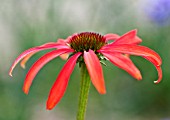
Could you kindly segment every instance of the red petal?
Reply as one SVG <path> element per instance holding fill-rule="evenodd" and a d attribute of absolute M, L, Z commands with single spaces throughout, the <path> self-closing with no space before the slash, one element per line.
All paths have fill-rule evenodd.
<path fill-rule="evenodd" d="M 66 45 L 68 41 L 60 38 L 57 40 L 57 43 L 61 44 Z"/>
<path fill-rule="evenodd" d="M 12 76 L 12 72 L 15 67 L 18 63 L 18 62 L 28 55 L 28 56 L 33 53 L 39 52 L 39 51 L 47 49 L 56 48 L 61 47 L 59 48 L 66 47 L 66 46 L 60 44 L 52 43 L 48 43 L 41 46 L 39 46 L 32 48 L 31 48 L 25 51 L 18 56 L 12 65 L 9 71 L 9 75 Z"/>
<path fill-rule="evenodd" d="M 126 33 L 123 35 L 112 44 L 117 44 L 115 45 L 120 44 L 138 44 L 142 42 L 142 40 L 138 37 L 136 36 L 137 32 L 136 28 L 135 30 L 130 31 L 127 33 Z"/>
<path fill-rule="evenodd" d="M 84 60 L 87 67 L 88 72 L 89 72 L 90 77 L 93 84 L 100 94 L 104 94 L 106 93 L 104 79 L 102 69 L 100 62 L 98 58 L 94 52 L 95 51 L 89 50 L 88 52 L 84 51 Z"/>
<path fill-rule="evenodd" d="M 30 87 L 34 78 L 41 68 L 47 63 L 51 60 L 64 53 L 69 52 L 73 52 L 73 50 L 69 49 L 58 49 L 60 50 L 55 50 L 46 54 L 36 61 L 30 69 L 27 74 L 24 82 L 23 89 L 24 93 L 28 94 Z"/>
<path fill-rule="evenodd" d="M 144 46 L 134 45 L 116 45 L 112 48 L 109 49 L 113 52 L 118 52 L 126 54 L 136 55 L 138 56 L 142 56 L 147 59 L 151 62 L 156 66 L 160 66 L 162 62 L 162 61 L 159 55 L 154 51 L 149 48 Z"/>
<path fill-rule="evenodd" d="M 36 51 L 34 52 L 29 54 L 24 57 L 20 64 L 22 68 L 26 69 L 25 68 L 25 65 L 30 58 L 35 54 L 40 51 Z M 60 44 L 60 46 L 56 46 L 57 49 L 68 48 L 69 50 L 69 46 L 67 46 L 65 42 L 63 41 L 65 40 L 60 39 L 56 42 L 59 44 Z M 60 57 L 65 60 L 68 58 L 69 54 L 65 54 L 65 55 L 62 56 L 62 54 Z M 50 43 L 49 43 L 41 45 L 41 47 L 43 47 L 53 44 L 57 44 L 53 42 L 52 42 Z"/>
<path fill-rule="evenodd" d="M 77 53 L 69 59 L 62 69 L 57 78 L 55 82 L 50 91 L 50 92 L 47 102 L 47 109 L 51 110 L 60 100 L 64 94 L 66 90 L 66 86 L 67 87 L 70 76 L 76 64 L 76 62 L 78 58 L 81 54 L 80 52 L 78 53 Z"/>
<path fill-rule="evenodd" d="M 119 38 L 120 36 L 116 34 L 110 33 L 105 35 L 104 34 L 104 39 L 105 37 L 106 41 L 110 40 L 114 40 Z"/>
<path fill-rule="evenodd" d="M 122 69 L 123 69 L 133 76 L 135 78 L 139 80 L 143 79 L 142 78 L 142 77 L 139 70 L 137 68 L 130 59 L 130 58 L 126 56 L 119 53 L 102 52 L 102 54 L 110 60 L 113 64 Z"/>
<path fill-rule="evenodd" d="M 36 51 L 31 53 L 30 53 L 24 57 L 20 63 L 21 67 L 24 69 L 25 69 L 25 65 L 30 58 L 35 54 L 40 51 Z M 38 47 L 46 47 L 50 45 L 57 44 L 54 42 L 51 42 L 44 44 Z"/>
<path fill-rule="evenodd" d="M 25 56 L 20 63 L 20 66 L 24 69 L 25 69 L 25 65 L 27 62 L 36 52 L 32 52 L 34 53 L 31 53 Z"/>
<path fill-rule="evenodd" d="M 59 38 L 57 41 L 57 43 L 65 45 L 68 47 L 70 46 L 67 46 L 68 42 L 67 38 L 66 40 Z M 66 60 L 67 60 L 67 59 L 69 56 L 69 54 L 65 53 L 67 54 L 64 54 L 60 55 L 61 59 Z"/>
<path fill-rule="evenodd" d="M 103 47 L 101 48 L 104 49 L 109 47 L 113 47 L 114 45 L 127 44 L 138 44 L 142 42 L 142 41 L 137 35 L 136 37 L 137 32 L 136 28 L 135 30 L 130 31 L 127 33 L 126 33 L 114 41 L 114 42 Z"/>
<path fill-rule="evenodd" d="M 162 79 L 162 70 L 160 66 L 157 66 L 156 68 L 158 72 L 158 76 L 159 76 L 157 81 L 154 81 L 154 83 L 159 83 Z"/>
<path fill-rule="evenodd" d="M 148 48 L 148 47 L 136 45 L 115 45 L 115 46 L 105 49 L 97 50 L 100 52 L 104 51 L 117 52 L 121 53 L 134 55 L 141 56 L 148 60 L 152 63 L 153 63 L 156 68 L 157 68 L 159 76 L 158 81 L 160 81 L 162 74 L 161 69 L 159 67 L 161 66 L 162 62 L 162 61 L 159 55 L 154 51 Z"/>

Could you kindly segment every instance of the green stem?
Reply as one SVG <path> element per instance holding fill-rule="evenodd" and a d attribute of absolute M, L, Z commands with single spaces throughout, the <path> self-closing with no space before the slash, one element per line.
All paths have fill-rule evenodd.
<path fill-rule="evenodd" d="M 86 111 L 87 104 L 89 91 L 90 87 L 90 78 L 86 67 L 85 64 L 81 64 L 81 84 L 80 91 L 79 102 L 77 116 L 77 120 L 84 120 Z"/>

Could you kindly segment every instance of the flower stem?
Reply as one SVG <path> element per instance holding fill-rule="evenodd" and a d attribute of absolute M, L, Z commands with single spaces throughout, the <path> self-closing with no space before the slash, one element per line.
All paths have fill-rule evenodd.
<path fill-rule="evenodd" d="M 87 69 L 85 64 L 81 64 L 81 85 L 80 89 L 79 102 L 77 116 L 77 120 L 84 120 L 86 111 L 87 104 L 89 91 L 91 82 L 90 79 Z"/>

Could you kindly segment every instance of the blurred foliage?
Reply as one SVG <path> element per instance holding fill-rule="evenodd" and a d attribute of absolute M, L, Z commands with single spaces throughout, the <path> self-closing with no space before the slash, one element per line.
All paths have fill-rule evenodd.
<path fill-rule="evenodd" d="M 100 95 L 93 86 L 91 88 L 87 112 L 87 120 L 94 120 L 92 119 L 102 120 L 106 119 L 111 120 L 115 119 L 120 120 L 126 119 L 127 120 L 163 120 L 170 119 L 170 91 L 169 80 L 170 76 L 169 71 L 169 64 L 170 38 L 169 34 L 170 26 L 166 25 L 162 26 L 156 24 L 148 16 L 146 9 L 143 7 L 147 7 L 146 3 L 141 0 L 135 2 L 132 0 L 121 0 L 123 1 L 109 0 L 102 1 L 94 0 L 92 1 L 88 0 L 84 1 L 72 0 L 73 1 L 51 0 L 47 1 L 43 0 L 32 0 L 28 1 L 24 0 L 0 0 L 0 32 L 0 53 L 1 57 L 0 64 L 0 120 L 53 120 L 57 119 L 64 120 L 73 120 L 75 119 L 78 102 L 80 78 L 78 65 L 75 69 L 70 79 L 67 91 L 59 104 L 51 111 L 46 111 L 45 106 L 48 93 L 58 74 L 65 62 L 59 58 L 57 58 L 46 65 L 39 73 L 36 77 L 31 88 L 29 95 L 25 95 L 22 91 L 22 85 L 26 73 L 34 62 L 47 51 L 40 52 L 30 59 L 25 70 L 21 69 L 19 65 L 14 70 L 13 78 L 8 77 L 8 70 L 14 59 L 23 51 L 31 47 L 37 46 L 47 42 L 55 41 L 59 38 L 64 38 L 76 32 L 87 31 L 94 31 L 102 34 L 111 33 L 116 33 L 121 35 L 130 30 L 138 28 L 138 34 L 143 40 L 142 44 L 147 46 L 159 53 L 163 61 L 162 70 L 163 68 L 163 81 L 159 84 L 156 85 L 152 82 L 157 79 L 157 72 L 153 65 L 141 57 L 131 56 L 132 59 L 136 65 L 140 69 L 143 76 L 143 81 L 137 81 L 130 76 L 129 74 L 107 62 L 107 66 L 103 66 L 103 69 L 106 83 L 107 93 L 106 95 Z"/>

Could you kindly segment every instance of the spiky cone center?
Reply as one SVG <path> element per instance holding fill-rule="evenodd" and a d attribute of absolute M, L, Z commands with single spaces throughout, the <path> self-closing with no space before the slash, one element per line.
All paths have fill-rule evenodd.
<path fill-rule="evenodd" d="M 70 40 L 70 47 L 76 51 L 76 52 L 80 52 L 87 51 L 90 49 L 94 51 L 96 51 L 100 49 L 100 48 L 106 44 L 106 39 L 101 35 L 97 33 L 89 32 L 83 32 L 72 36 Z"/>

